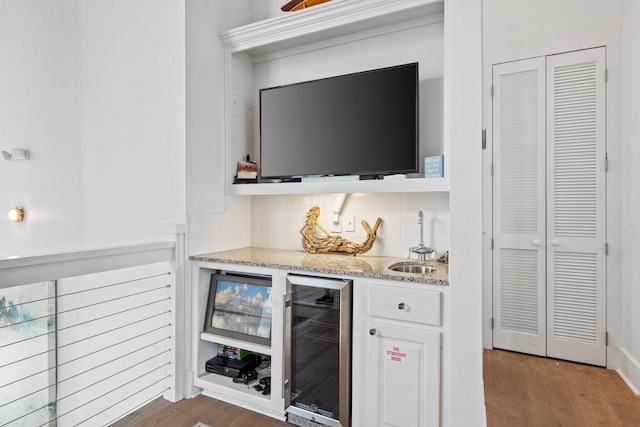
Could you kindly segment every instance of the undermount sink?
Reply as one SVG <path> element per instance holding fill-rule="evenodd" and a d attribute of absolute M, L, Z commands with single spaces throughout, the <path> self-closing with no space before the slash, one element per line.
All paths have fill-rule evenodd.
<path fill-rule="evenodd" d="M 390 270 L 398 272 L 411 273 L 422 274 L 435 272 L 436 268 L 423 263 L 409 262 L 400 262 L 392 265 L 388 267 Z"/>

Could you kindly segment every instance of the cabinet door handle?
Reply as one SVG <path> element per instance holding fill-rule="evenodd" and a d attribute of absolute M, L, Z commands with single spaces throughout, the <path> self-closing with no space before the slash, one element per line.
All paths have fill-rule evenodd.
<path fill-rule="evenodd" d="M 398 308 L 399 310 L 403 310 L 407 307 L 406 306 L 404 302 L 402 302 L 398 304 Z"/>
<path fill-rule="evenodd" d="M 375 328 L 371 328 L 369 331 L 369 334 L 373 336 L 373 334 L 374 336 L 377 332 Z"/>

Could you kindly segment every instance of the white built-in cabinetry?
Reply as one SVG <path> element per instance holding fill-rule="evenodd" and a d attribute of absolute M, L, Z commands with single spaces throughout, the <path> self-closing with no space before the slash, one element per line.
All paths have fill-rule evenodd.
<path fill-rule="evenodd" d="M 194 386 L 201 388 L 202 394 L 280 419 L 284 419 L 283 374 L 284 347 L 283 336 L 285 279 L 281 270 L 213 263 L 195 262 L 193 272 L 193 342 L 195 343 L 193 352 Z M 232 273 L 272 278 L 272 322 L 271 345 L 264 345 L 204 332 L 204 327 L 211 275 L 222 271 Z M 217 355 L 218 344 L 241 348 L 263 356 L 270 361 L 260 373 L 260 377 L 271 376 L 271 394 L 264 395 L 243 383 L 234 383 L 232 378 L 219 374 L 206 372 L 205 365 L 207 361 Z"/>
<path fill-rule="evenodd" d="M 443 318 L 443 303 L 445 298 L 446 288 L 379 280 L 356 281 L 354 292 L 354 366 L 354 388 L 353 392 L 354 416 L 362 426 L 439 426 L 442 421 L 440 415 L 442 367 L 442 343 L 445 336 Z"/>
<path fill-rule="evenodd" d="M 443 308 L 441 374 L 440 425 L 482 426 L 482 379 L 480 342 L 481 256 L 481 153 L 480 149 L 481 103 L 481 0 L 334 0 L 306 10 L 236 28 L 221 34 L 225 68 L 225 154 L 211 159 L 208 168 L 224 170 L 226 195 L 249 195 L 372 192 L 410 192 L 451 191 L 450 207 L 452 267 L 451 281 L 455 285 L 447 289 L 442 301 Z M 302 81 L 387 65 L 384 61 L 406 62 L 404 55 L 426 55 L 418 63 L 427 65 L 436 50 L 439 71 L 425 78 L 424 88 L 441 95 L 434 110 L 435 123 L 420 128 L 421 138 L 436 129 L 429 141 L 440 141 L 438 152 L 421 151 L 420 155 L 445 154 L 445 177 L 441 179 L 414 178 L 401 181 L 379 181 L 289 184 L 232 185 L 236 161 L 249 154 L 258 159 L 256 95 L 259 87 Z M 283 385 L 272 384 L 275 390 L 268 399 L 249 394 L 244 390 L 234 390 L 203 374 L 200 363 L 211 349 L 206 338 L 201 339 L 197 323 L 194 344 L 195 384 L 207 393 L 265 413 L 279 410 L 278 393 Z M 194 282 L 201 291 L 194 291 L 195 320 L 200 323 L 204 303 L 202 269 L 196 264 Z M 354 306 L 354 316 L 360 310 L 359 324 L 354 324 L 354 337 L 364 334 L 368 339 L 368 325 L 362 323 L 368 316 L 362 307 Z M 281 342 L 276 331 L 269 350 L 274 361 L 279 355 Z M 358 397 L 358 405 L 354 400 L 354 427 L 362 418 L 363 401 Z M 363 381 L 362 369 L 354 371 L 355 382 Z M 206 263 L 201 266 L 205 270 L 217 267 Z M 391 323 L 371 317 L 372 322 Z M 419 326 L 431 332 L 431 326 Z M 362 342 L 355 347 L 363 351 Z"/>
<path fill-rule="evenodd" d="M 224 166 L 227 180 L 227 194 L 240 195 L 377 192 L 410 192 L 449 191 L 448 148 L 444 140 L 444 3 L 440 0 L 403 0 L 390 2 L 385 0 L 335 0 L 325 4 L 230 30 L 220 35 L 225 52 L 226 104 L 226 158 Z M 445 154 L 445 177 L 427 179 L 417 176 L 401 181 L 391 180 L 321 183 L 290 183 L 232 184 L 236 163 L 249 153 L 253 159 L 259 159 L 259 112 L 258 91 L 262 88 L 384 67 L 409 62 L 420 62 L 420 159 L 426 155 Z"/>
<path fill-rule="evenodd" d="M 353 279 L 352 357 L 352 427 L 383 426 L 429 427 L 441 425 L 442 384 L 446 379 L 445 367 L 447 358 L 442 345 L 448 339 L 446 306 L 448 286 L 357 277 Z M 284 309 L 287 274 L 301 274 L 300 269 L 292 270 L 202 261 L 195 261 L 193 265 L 194 289 L 193 311 L 194 333 L 194 385 L 201 388 L 203 394 L 280 419 L 285 417 L 284 384 Z M 203 332 L 211 275 L 219 271 L 270 277 L 272 281 L 272 322 L 271 345 L 267 346 Z M 253 389 L 226 376 L 205 372 L 205 362 L 216 355 L 218 343 L 242 348 L 270 357 L 270 367 L 262 374 L 271 376 L 271 395 L 264 396 Z M 319 274 L 313 271 L 315 277 L 344 278 L 334 274 Z"/>

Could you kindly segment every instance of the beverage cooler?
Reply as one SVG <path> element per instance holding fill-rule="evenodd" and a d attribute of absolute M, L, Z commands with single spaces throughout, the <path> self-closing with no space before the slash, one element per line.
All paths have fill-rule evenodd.
<path fill-rule="evenodd" d="M 285 345 L 285 380 L 284 395 L 288 422 L 295 425 L 307 427 L 349 427 L 351 416 L 351 342 L 352 280 L 333 279 L 298 275 L 288 275 L 287 280 L 287 293 L 285 299 L 286 328 Z"/>

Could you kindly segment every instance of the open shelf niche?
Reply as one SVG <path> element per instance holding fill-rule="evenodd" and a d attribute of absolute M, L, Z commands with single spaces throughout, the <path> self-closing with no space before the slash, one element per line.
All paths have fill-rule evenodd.
<path fill-rule="evenodd" d="M 194 386 L 201 388 L 203 394 L 263 413 L 279 419 L 284 419 L 283 374 L 283 329 L 272 324 L 271 345 L 231 337 L 205 331 L 205 320 L 207 316 L 207 307 L 212 275 L 223 273 L 267 279 L 271 281 L 273 311 L 272 318 L 280 325 L 284 315 L 284 276 L 280 272 L 260 267 L 246 266 L 241 267 L 208 262 L 194 262 L 193 306 L 194 338 L 195 345 L 193 357 L 194 375 Z M 272 377 L 272 394 L 262 394 L 251 385 L 233 381 L 231 377 L 216 373 L 206 372 L 206 362 L 218 354 L 218 344 L 247 350 L 262 357 L 263 362 L 257 370 L 259 378 Z"/>
<path fill-rule="evenodd" d="M 220 39 L 225 50 L 226 118 L 225 122 L 227 195 L 263 195 L 329 193 L 381 192 L 449 192 L 449 149 L 443 136 L 445 119 L 444 114 L 444 2 L 440 0 L 402 0 L 391 2 L 384 0 L 334 0 L 317 6 L 233 29 L 221 34 Z M 424 178 L 419 174 L 403 179 L 335 182 L 233 184 L 236 163 L 248 154 L 254 159 L 259 159 L 259 89 L 395 65 L 410 62 L 420 62 L 420 146 L 419 159 L 429 155 L 445 154 L 444 178 Z"/>

